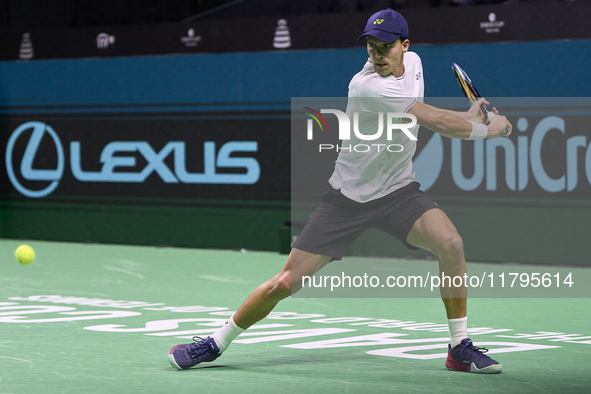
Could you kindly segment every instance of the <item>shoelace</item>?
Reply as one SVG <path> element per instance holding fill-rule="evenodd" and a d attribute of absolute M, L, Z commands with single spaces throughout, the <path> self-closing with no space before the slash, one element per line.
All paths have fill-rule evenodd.
<path fill-rule="evenodd" d="M 468 358 L 464 356 L 464 351 L 467 349 L 471 352 L 476 354 L 478 358 L 483 357 L 489 357 L 484 354 L 485 353 L 489 351 L 489 349 L 482 347 L 475 347 L 471 341 L 470 343 L 461 349 L 460 354 L 461 357 L 466 358 Z"/>
<path fill-rule="evenodd" d="M 209 346 L 208 344 L 204 342 L 204 338 L 198 336 L 194 336 L 193 335 L 192 340 L 196 343 L 192 345 L 188 351 L 189 354 L 193 359 L 198 357 L 204 353 L 208 348 L 209 350 Z M 203 341 L 202 345 L 199 343 Z"/>

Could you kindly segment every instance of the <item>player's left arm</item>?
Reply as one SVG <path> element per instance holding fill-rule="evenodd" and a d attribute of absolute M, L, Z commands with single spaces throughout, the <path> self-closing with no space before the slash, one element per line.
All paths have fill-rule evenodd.
<path fill-rule="evenodd" d="M 417 101 L 407 112 L 417 117 L 417 123 L 431 130 L 449 138 L 466 139 L 471 137 L 475 127 L 479 128 L 482 133 L 479 138 L 494 138 L 500 136 L 507 126 L 510 132 L 503 137 L 508 137 L 511 132 L 511 125 L 504 116 L 498 115 L 493 119 L 488 126 L 470 119 L 465 119 L 454 112 L 425 104 Z"/>

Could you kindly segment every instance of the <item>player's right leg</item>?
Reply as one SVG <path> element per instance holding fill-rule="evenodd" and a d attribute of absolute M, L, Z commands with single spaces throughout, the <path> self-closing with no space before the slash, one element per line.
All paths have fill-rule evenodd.
<path fill-rule="evenodd" d="M 229 346 L 230 342 L 246 329 L 267 316 L 279 302 L 301 289 L 301 278 L 306 275 L 311 276 L 330 261 L 331 257 L 310 253 L 293 248 L 282 270 L 272 278 L 258 286 L 243 303 L 234 315 L 219 329 L 210 337 L 205 338 L 190 344 L 178 345 L 170 349 L 168 357 L 172 366 L 178 369 L 186 369 L 203 362 L 210 362 L 216 359 Z M 291 266 L 296 267 L 294 273 Z"/>
<path fill-rule="evenodd" d="M 246 329 L 268 315 L 278 302 L 299 290 L 302 285 L 301 280 L 303 276 L 311 277 L 320 269 L 334 259 L 339 260 L 348 246 L 366 229 L 373 216 L 366 214 L 362 204 L 348 199 L 337 190 L 330 187 L 323 196 L 319 205 L 310 217 L 306 225 L 294 243 L 292 250 L 282 270 L 276 275 L 256 288 L 227 322 L 209 337 L 192 344 L 175 346 L 169 353 L 169 359 L 174 368 L 185 369 L 202 362 L 212 361 L 219 356 L 236 337 Z"/>
<path fill-rule="evenodd" d="M 239 308 L 233 317 L 235 324 L 245 330 L 268 315 L 278 302 L 300 290 L 302 284 L 301 277 L 305 275 L 311 276 L 324 266 L 330 262 L 331 258 L 327 256 L 318 255 L 294 248 L 291 252 L 282 270 L 278 274 L 255 289 Z M 292 270 L 292 265 L 296 268 Z"/>

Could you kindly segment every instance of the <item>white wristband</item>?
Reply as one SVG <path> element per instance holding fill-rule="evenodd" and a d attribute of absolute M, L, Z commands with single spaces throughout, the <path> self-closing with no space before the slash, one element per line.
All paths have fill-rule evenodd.
<path fill-rule="evenodd" d="M 488 130 L 487 126 L 481 123 L 476 122 L 472 121 L 468 121 L 472 124 L 472 128 L 471 135 L 465 140 L 469 140 L 482 139 L 486 138 L 488 134 Z"/>

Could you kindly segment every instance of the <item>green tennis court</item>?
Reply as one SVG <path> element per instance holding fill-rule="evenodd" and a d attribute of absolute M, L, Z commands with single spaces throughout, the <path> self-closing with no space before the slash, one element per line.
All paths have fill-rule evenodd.
<path fill-rule="evenodd" d="M 15 248 L 26 241 L 1 240 L 2 270 L 0 278 L 0 393 L 29 393 L 346 393 L 369 392 L 434 393 L 586 393 L 591 392 L 590 356 L 591 352 L 590 299 L 496 299 L 474 298 L 468 303 L 469 333 L 477 346 L 488 347 L 505 369 L 501 375 L 480 375 L 447 371 L 443 365 L 448 337 L 445 313 L 439 298 L 387 298 L 365 299 L 343 298 L 290 298 L 279 304 L 275 312 L 238 338 L 218 361 L 180 372 L 168 365 L 167 351 L 177 343 L 189 342 L 192 335 L 206 335 L 214 331 L 258 284 L 278 272 L 286 257 L 273 253 L 123 246 L 27 241 L 37 251 L 37 260 L 29 266 L 20 266 L 13 258 Z"/>

